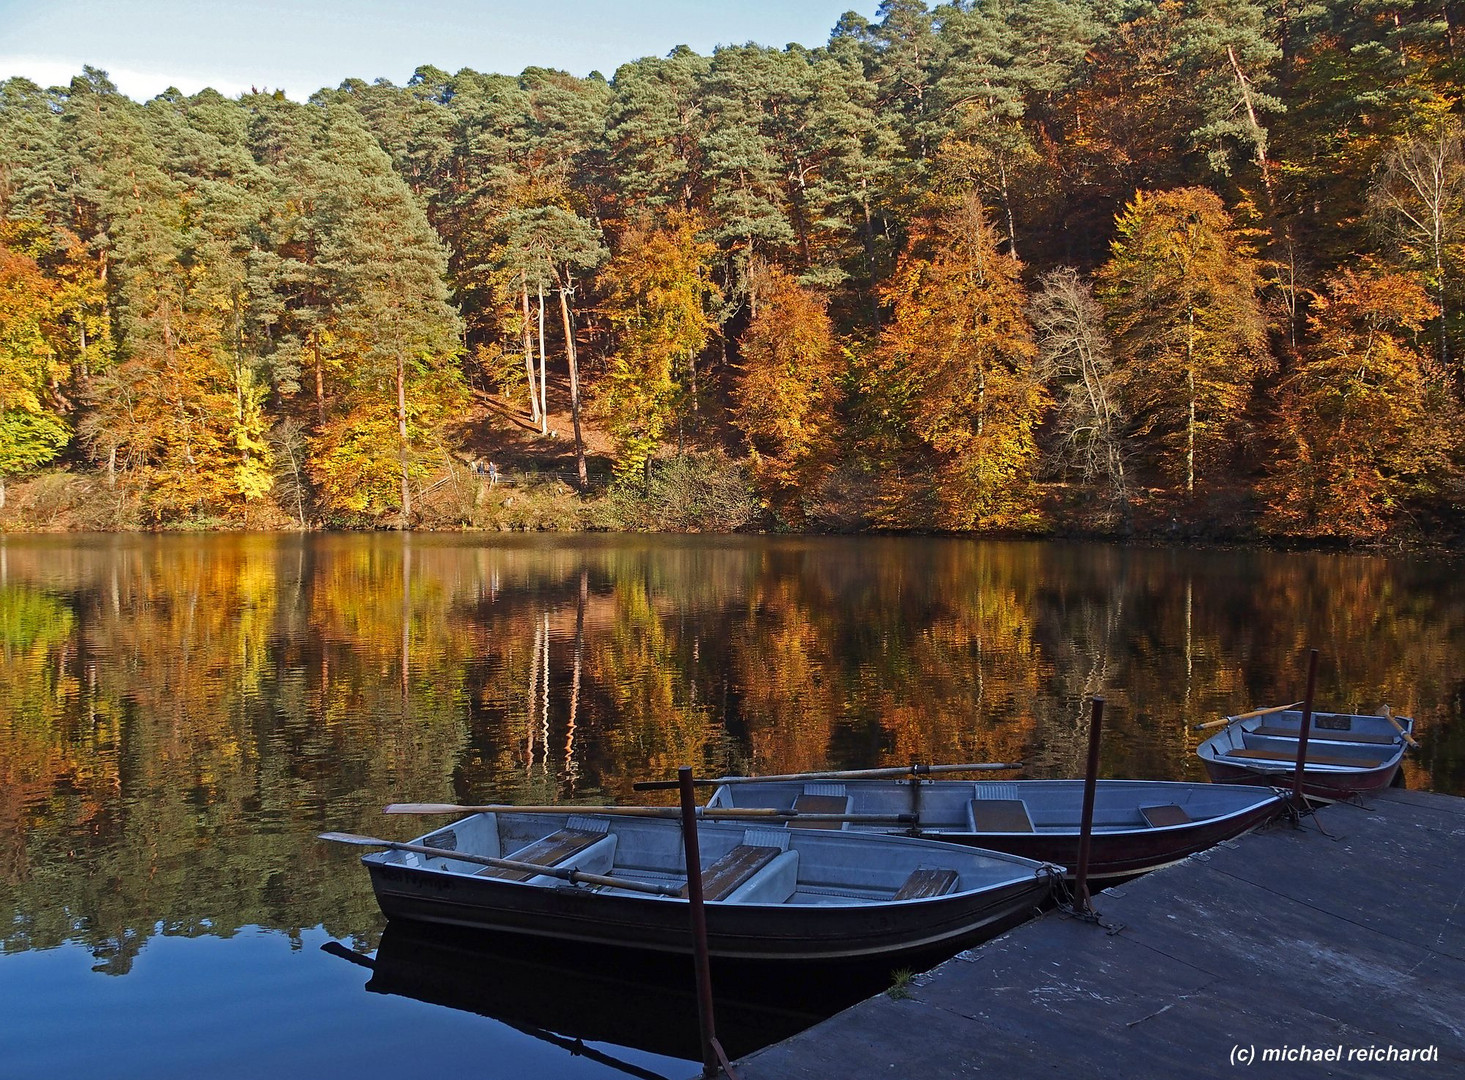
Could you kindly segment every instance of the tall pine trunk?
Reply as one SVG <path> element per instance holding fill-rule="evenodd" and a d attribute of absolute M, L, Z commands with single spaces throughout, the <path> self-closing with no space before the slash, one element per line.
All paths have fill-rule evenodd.
<path fill-rule="evenodd" d="M 566 273 L 564 282 L 560 285 L 559 293 L 569 377 L 572 419 L 578 482 L 583 491 L 588 485 L 588 474 L 581 425 L 577 354 L 567 294 L 570 288 L 569 274 Z"/>
<path fill-rule="evenodd" d="M 399 461 L 401 476 L 401 484 L 403 527 L 407 527 L 410 521 L 412 512 L 408 464 L 408 436 L 405 386 L 406 382 L 405 355 L 399 350 L 397 355 L 396 378 L 398 431 L 399 435 Z"/>
<path fill-rule="evenodd" d="M 538 285 L 538 340 L 539 362 L 539 389 L 540 397 L 539 406 L 541 434 L 548 434 L 547 411 L 546 358 L 544 323 L 544 305 L 543 284 L 542 279 Z"/>
<path fill-rule="evenodd" d="M 530 401 L 531 420 L 537 423 L 540 418 L 539 398 L 537 390 L 533 354 L 530 304 L 526 273 L 521 275 L 522 290 L 521 288 L 523 324 L 523 346 Z"/>

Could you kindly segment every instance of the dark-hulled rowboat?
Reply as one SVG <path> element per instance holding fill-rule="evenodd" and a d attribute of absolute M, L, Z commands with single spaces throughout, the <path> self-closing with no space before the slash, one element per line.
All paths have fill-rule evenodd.
<path fill-rule="evenodd" d="M 1413 724 L 1410 718 L 1368 714 L 1312 713 L 1302 791 L 1315 799 L 1335 800 L 1384 790 L 1395 780 Z M 1294 780 L 1301 722 L 1299 710 L 1289 710 L 1238 720 L 1206 740 L 1196 749 L 1211 779 L 1220 784 L 1253 784 L 1261 782 L 1290 787 Z"/>
<path fill-rule="evenodd" d="M 715 957 L 757 960 L 794 960 L 863 957 L 897 958 L 948 946 L 953 950 L 993 935 L 1026 917 L 1045 899 L 1060 871 L 1033 860 L 900 836 L 704 823 L 697 830 L 702 852 L 709 951 Z M 692 952 L 688 901 L 677 894 L 686 884 L 680 822 L 664 818 L 498 813 L 475 814 L 413 842 L 432 853 L 393 849 L 364 856 L 380 906 L 387 917 L 672 953 Z M 531 873 L 536 865 L 600 878 L 601 884 L 572 883 Z M 516 871 L 467 861 L 466 855 L 513 861 L 529 868 Z M 628 891 L 660 887 L 666 896 Z"/>
<path fill-rule="evenodd" d="M 916 814 L 918 835 L 1073 867 L 1077 859 L 1084 782 L 1076 780 L 969 781 L 942 780 L 854 780 L 839 782 L 761 781 L 752 778 L 717 788 L 707 808 L 760 807 L 868 815 Z M 1161 867 L 1255 828 L 1284 811 L 1285 799 L 1270 787 L 1242 787 L 1158 781 L 1100 780 L 1096 787 L 1089 877 L 1096 880 L 1125 878 Z M 832 826 L 851 833 L 894 828 L 847 823 Z"/>

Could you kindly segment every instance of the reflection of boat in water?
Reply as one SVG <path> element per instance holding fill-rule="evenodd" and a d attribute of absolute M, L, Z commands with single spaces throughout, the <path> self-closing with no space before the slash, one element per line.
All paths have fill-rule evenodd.
<path fill-rule="evenodd" d="M 368 991 L 401 996 L 486 1016 L 534 1037 L 635 1075 L 650 1077 L 658 1074 L 618 1057 L 616 1047 L 701 1062 L 695 983 L 690 959 L 685 958 L 392 921 L 387 926 L 373 961 L 336 946 L 329 951 L 372 968 Z M 871 966 L 828 968 L 825 964 L 794 972 L 781 965 L 779 980 L 768 980 L 765 969 L 714 962 L 715 1012 L 720 1042 L 736 1058 L 789 1036 L 890 985 L 890 970 Z"/>

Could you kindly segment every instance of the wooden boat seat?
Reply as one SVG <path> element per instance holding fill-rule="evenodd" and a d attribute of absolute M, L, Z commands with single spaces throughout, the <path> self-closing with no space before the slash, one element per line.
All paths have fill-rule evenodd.
<path fill-rule="evenodd" d="M 813 794 L 805 792 L 798 795 L 793 804 L 793 809 L 801 813 L 836 814 L 848 814 L 852 800 L 849 796 L 822 794 Z M 796 818 L 789 821 L 790 827 L 810 829 L 827 829 L 838 830 L 844 828 L 845 822 L 823 821 L 802 821 Z"/>
<path fill-rule="evenodd" d="M 1296 751 L 1290 752 L 1257 748 L 1232 749 L 1224 753 L 1223 757 L 1286 762 L 1296 762 Z M 1306 760 L 1306 764 L 1361 768 L 1371 768 L 1381 764 L 1382 760 L 1372 760 L 1342 757 L 1333 755 L 1313 754 L 1310 747 Z"/>
<path fill-rule="evenodd" d="M 1389 734 L 1356 732 L 1311 727 L 1309 733 L 1309 741 L 1345 742 L 1389 746 L 1398 741 L 1398 736 Z M 1296 740 L 1299 732 L 1295 728 L 1291 729 L 1269 725 L 1260 725 L 1252 732 L 1259 735 L 1287 737 Z"/>
<path fill-rule="evenodd" d="M 510 860 L 542 866 L 555 866 L 604 838 L 604 834 L 576 829 L 563 828 L 507 856 Z M 530 872 L 498 867 L 486 867 L 476 875 L 515 881 L 526 881 L 535 876 Z"/>
<path fill-rule="evenodd" d="M 723 900 L 781 853 L 778 847 L 741 844 L 735 847 L 704 869 L 702 875 L 704 899 L 708 901 Z M 688 886 L 683 886 L 680 895 L 688 896 Z"/>
<path fill-rule="evenodd" d="M 911 873 L 892 898 L 897 901 L 941 896 L 953 891 L 959 877 L 958 871 L 951 869 L 917 869 Z"/>
<path fill-rule="evenodd" d="M 1035 830 L 1024 800 L 988 799 L 970 800 L 969 807 L 974 832 L 1015 833 L 1031 833 Z"/>
<path fill-rule="evenodd" d="M 1139 812 L 1151 827 L 1162 827 L 1186 824 L 1193 820 L 1183 808 L 1174 804 L 1143 806 L 1139 807 Z"/>

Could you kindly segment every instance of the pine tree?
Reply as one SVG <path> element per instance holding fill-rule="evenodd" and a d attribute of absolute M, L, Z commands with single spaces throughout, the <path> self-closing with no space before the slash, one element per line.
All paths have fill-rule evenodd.
<path fill-rule="evenodd" d="M 339 390 L 314 438 L 313 476 L 328 507 L 376 517 L 396 510 L 404 524 L 412 519 L 412 489 L 423 473 L 423 451 L 440 445 L 442 427 L 462 402 L 462 377 L 456 363 L 460 338 L 458 322 L 448 302 L 446 254 L 420 207 L 352 110 L 330 105 L 317 154 L 320 188 L 317 200 L 320 263 L 332 287 L 328 349 L 339 379 Z"/>

